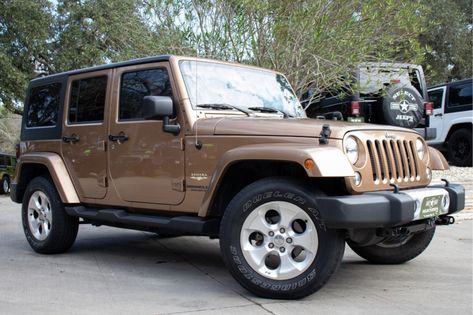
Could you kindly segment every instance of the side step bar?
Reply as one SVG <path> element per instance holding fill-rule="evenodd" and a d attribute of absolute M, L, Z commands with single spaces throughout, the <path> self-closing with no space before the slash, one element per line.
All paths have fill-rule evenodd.
<path fill-rule="evenodd" d="M 82 218 L 95 225 L 105 225 L 124 228 L 147 231 L 158 233 L 189 235 L 202 235 L 214 237 L 218 237 L 220 220 L 216 218 L 207 219 L 195 216 L 180 216 L 172 217 L 143 214 L 131 213 L 124 210 L 114 209 L 99 209 L 87 208 L 83 206 L 66 206 L 65 209 L 69 215 Z"/>

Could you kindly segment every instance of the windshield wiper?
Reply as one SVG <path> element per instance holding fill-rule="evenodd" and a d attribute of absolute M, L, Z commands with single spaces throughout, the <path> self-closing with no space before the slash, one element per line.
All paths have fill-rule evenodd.
<path fill-rule="evenodd" d="M 249 107 L 248 109 L 255 111 L 259 111 L 265 113 L 279 113 L 283 114 L 283 117 L 286 118 L 290 117 L 292 118 L 293 116 L 281 110 L 269 107 Z"/>
<path fill-rule="evenodd" d="M 250 116 L 251 112 L 248 111 L 237 106 L 225 103 L 209 103 L 207 104 L 200 104 L 196 105 L 196 107 L 213 109 L 218 110 L 223 110 L 234 109 L 246 114 L 248 116 Z"/>

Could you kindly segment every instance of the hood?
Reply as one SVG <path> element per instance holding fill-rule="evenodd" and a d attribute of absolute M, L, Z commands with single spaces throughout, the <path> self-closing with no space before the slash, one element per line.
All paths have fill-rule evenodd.
<path fill-rule="evenodd" d="M 393 126 L 345 122 L 332 120 L 310 119 L 293 119 L 246 117 L 242 118 L 238 117 L 223 117 L 217 118 L 199 119 L 194 125 L 194 131 L 201 135 L 218 135 L 271 136 L 308 137 L 319 138 L 323 125 L 328 124 L 331 130 L 331 139 L 342 139 L 346 133 L 350 131 L 369 130 L 379 130 L 409 132 L 416 132 L 412 130 Z"/>

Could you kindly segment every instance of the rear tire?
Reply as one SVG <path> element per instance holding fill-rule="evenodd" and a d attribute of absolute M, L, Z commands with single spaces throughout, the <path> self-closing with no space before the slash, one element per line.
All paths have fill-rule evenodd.
<path fill-rule="evenodd" d="M 0 188 L 0 194 L 8 194 L 10 190 L 10 180 L 9 176 L 5 175 L 6 176 L 3 176 Z"/>
<path fill-rule="evenodd" d="M 394 85 L 387 89 L 386 94 L 383 98 L 383 102 L 381 110 L 381 115 L 385 123 L 389 125 L 404 127 L 409 128 L 414 128 L 418 125 L 422 118 L 424 113 L 423 102 L 423 98 L 414 86 L 408 85 L 404 86 Z"/>
<path fill-rule="evenodd" d="M 22 219 L 23 229 L 27 240 L 34 251 L 44 254 L 52 254 L 65 252 L 72 246 L 77 236 L 79 219 L 68 215 L 64 210 L 64 206 L 54 186 L 49 178 L 41 177 L 36 177 L 28 184 L 23 198 L 22 211 Z"/>
<path fill-rule="evenodd" d="M 376 245 L 364 246 L 359 246 L 349 240 L 347 243 L 356 254 L 372 263 L 379 264 L 401 264 L 413 259 L 422 253 L 429 245 L 435 233 L 435 227 L 426 231 L 414 234 L 406 238 L 399 238 L 397 243 L 395 239 L 388 242 L 382 242 Z"/>
<path fill-rule="evenodd" d="M 328 230 L 321 219 L 312 192 L 305 188 L 303 184 L 290 179 L 276 177 L 263 179 L 251 184 L 238 193 L 229 204 L 223 217 L 220 228 L 220 247 L 224 261 L 231 274 L 244 288 L 261 297 L 281 299 L 297 299 L 312 294 L 321 288 L 338 268 L 343 256 L 345 243 L 342 232 L 335 230 Z"/>
<path fill-rule="evenodd" d="M 449 138 L 448 142 L 447 153 L 448 157 L 448 161 L 453 165 L 460 166 L 472 166 L 472 131 L 467 129 L 460 129 L 453 132 Z"/>

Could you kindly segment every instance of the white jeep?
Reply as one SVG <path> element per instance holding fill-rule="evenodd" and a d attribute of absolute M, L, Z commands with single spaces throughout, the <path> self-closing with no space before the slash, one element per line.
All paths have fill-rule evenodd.
<path fill-rule="evenodd" d="M 472 166 L 472 126 L 473 122 L 472 93 L 472 79 L 468 79 L 459 81 L 438 85 L 428 89 L 428 96 L 430 101 L 433 102 L 433 115 L 429 117 L 428 127 L 436 129 L 436 135 L 434 139 L 429 139 L 428 144 L 441 150 L 447 152 L 447 157 L 450 164 L 460 166 Z"/>

